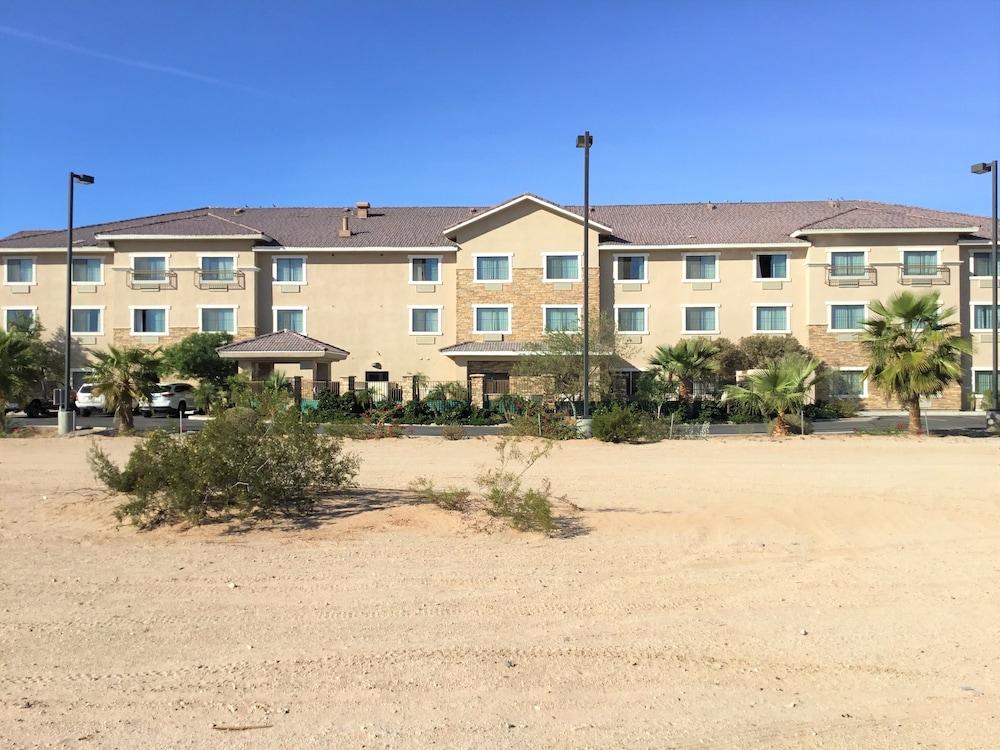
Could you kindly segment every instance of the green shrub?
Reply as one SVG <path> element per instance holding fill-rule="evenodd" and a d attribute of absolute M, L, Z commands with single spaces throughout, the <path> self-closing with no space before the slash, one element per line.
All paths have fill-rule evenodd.
<path fill-rule="evenodd" d="M 514 416 L 507 427 L 503 430 L 503 434 L 512 437 L 540 437 L 555 440 L 562 440 L 577 439 L 579 435 L 574 418 L 565 415 L 537 411 L 533 414 L 526 414 Z"/>
<path fill-rule="evenodd" d="M 610 408 L 600 411 L 594 415 L 592 425 L 592 433 L 595 438 L 604 442 L 634 442 L 641 439 L 643 430 L 641 417 L 633 408 L 614 404 Z"/>
<path fill-rule="evenodd" d="M 461 425 L 455 424 L 447 424 L 442 429 L 442 434 L 445 439 L 450 440 L 463 440 L 466 436 L 465 430 Z"/>
<path fill-rule="evenodd" d="M 434 413 L 428 406 L 425 401 L 415 399 L 406 403 L 403 408 L 402 422 L 409 424 L 427 424 L 433 422 L 434 418 Z"/>
<path fill-rule="evenodd" d="M 153 432 L 134 448 L 124 468 L 118 468 L 96 444 L 88 455 L 97 479 L 111 490 L 129 496 L 115 511 L 116 517 L 146 528 L 160 524 L 186 521 L 195 524 L 228 517 L 249 518 L 308 511 L 320 497 L 343 487 L 353 486 L 358 467 L 357 458 L 343 454 L 340 441 L 329 434 L 318 434 L 311 424 L 300 421 L 296 412 L 285 408 L 269 418 L 249 408 L 235 408 L 206 423 L 202 430 L 179 438 L 164 432 Z"/>
<path fill-rule="evenodd" d="M 517 442 L 513 440 L 502 440 L 497 444 L 498 463 L 495 467 L 484 471 L 477 477 L 476 481 L 489 514 L 507 521 L 513 528 L 524 531 L 538 531 L 549 535 L 554 530 L 551 484 L 548 479 L 543 479 L 540 487 L 526 489 L 523 485 L 523 477 L 537 461 L 548 455 L 551 449 L 551 443 L 541 446 L 536 446 L 525 452 L 521 450 Z"/>
<path fill-rule="evenodd" d="M 432 480 L 422 477 L 415 480 L 410 484 L 410 488 L 421 500 L 438 506 L 444 509 L 463 512 L 469 509 L 471 504 L 471 493 L 467 490 L 462 488 L 450 487 L 440 490 L 436 488 Z"/>

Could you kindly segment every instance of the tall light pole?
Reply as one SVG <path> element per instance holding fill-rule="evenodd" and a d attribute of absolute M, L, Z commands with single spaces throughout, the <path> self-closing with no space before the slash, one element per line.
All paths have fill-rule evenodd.
<path fill-rule="evenodd" d="M 73 234 L 74 191 L 75 183 L 88 184 L 94 184 L 93 176 L 70 172 L 68 184 L 68 230 L 66 268 L 67 279 L 66 287 L 65 350 L 65 362 L 63 396 L 58 415 L 58 431 L 60 435 L 72 432 L 74 428 L 74 414 L 70 407 L 72 322 Z"/>
<path fill-rule="evenodd" d="M 998 210 L 998 163 L 996 159 L 991 162 L 978 163 L 971 166 L 971 171 L 976 174 L 991 173 L 992 181 L 991 262 L 992 290 L 992 307 L 991 311 L 992 331 L 992 362 L 991 385 L 991 400 L 990 409 L 987 416 L 987 428 L 993 430 L 1000 429 L 1000 412 L 998 408 L 998 340 L 998 246 L 997 230 Z"/>
<path fill-rule="evenodd" d="M 583 419 L 589 419 L 590 384 L 589 379 L 589 233 L 590 229 L 589 214 L 589 167 L 590 149 L 593 143 L 593 138 L 588 130 L 576 138 L 576 148 L 584 148 L 584 200 L 583 227 L 584 231 L 582 264 L 583 290 Z"/>

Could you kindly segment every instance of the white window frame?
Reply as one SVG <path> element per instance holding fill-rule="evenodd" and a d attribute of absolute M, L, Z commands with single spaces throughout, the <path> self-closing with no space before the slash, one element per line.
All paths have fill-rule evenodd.
<path fill-rule="evenodd" d="M 791 263 L 791 253 L 787 251 L 757 251 L 752 253 L 752 262 L 753 266 L 752 273 L 752 278 L 754 282 L 786 282 L 790 281 Z M 784 277 L 774 277 L 766 278 L 758 276 L 758 257 L 763 256 L 775 256 L 782 255 L 786 257 L 786 272 Z"/>
<path fill-rule="evenodd" d="M 161 252 L 141 252 L 129 254 L 130 267 L 133 273 L 132 279 L 132 283 L 138 285 L 145 285 L 156 286 L 165 284 L 168 281 L 171 267 L 170 261 L 171 253 Z M 147 258 L 149 257 L 163 257 L 165 261 L 163 280 L 137 280 L 134 275 L 135 271 L 135 258 Z"/>
<path fill-rule="evenodd" d="M 988 274 L 985 276 L 977 276 L 974 272 L 975 268 L 974 257 L 977 253 L 986 254 L 988 257 L 988 263 L 992 253 L 990 248 L 984 250 L 980 249 L 974 249 L 970 251 L 968 259 L 969 271 L 969 279 L 992 279 L 992 274 Z"/>
<path fill-rule="evenodd" d="M 827 328 L 827 332 L 831 333 L 852 334 L 863 332 L 864 328 L 852 329 L 836 329 L 832 327 L 832 310 L 834 306 L 863 306 L 864 314 L 863 322 L 868 322 L 871 318 L 871 312 L 869 308 L 870 300 L 846 300 L 844 301 L 826 301 L 827 311 L 826 320 Z M 850 277 L 839 277 L 842 278 L 852 278 Z"/>
<path fill-rule="evenodd" d="M 72 285 L 77 286 L 92 286 L 96 285 L 100 286 L 105 284 L 105 264 L 104 259 L 100 256 L 82 254 L 78 255 L 74 253 L 73 260 L 97 260 L 99 263 L 100 273 L 100 277 L 98 281 L 80 281 L 72 280 Z"/>
<path fill-rule="evenodd" d="M 565 252 L 542 252 L 543 264 L 543 283 L 578 283 L 582 281 L 582 253 L 576 252 L 569 251 Z M 550 279 L 548 276 L 548 270 L 547 259 L 550 257 L 575 257 L 577 260 L 577 274 L 576 278 L 566 279 Z"/>
<path fill-rule="evenodd" d="M 302 311 L 303 327 L 302 335 L 308 335 L 308 306 L 296 305 L 294 306 L 272 306 L 272 331 L 276 332 L 281 329 L 277 329 L 277 315 L 278 311 Z"/>
<path fill-rule="evenodd" d="M 615 330 L 619 333 L 633 335 L 649 335 L 649 303 L 646 304 L 617 304 L 613 306 Z M 619 309 L 635 309 L 640 307 L 644 312 L 644 326 L 643 330 L 630 331 L 626 331 L 619 328 L 619 324 L 618 313 Z"/>
<path fill-rule="evenodd" d="M 970 372 L 972 376 L 970 386 L 970 392 L 973 396 L 980 397 L 984 397 L 984 392 L 977 391 L 975 388 L 976 384 L 976 373 L 983 373 L 992 374 L 992 368 L 988 367 L 981 367 L 977 368 L 973 367 Z"/>
<path fill-rule="evenodd" d="M 513 253 L 480 253 L 472 255 L 473 263 L 474 283 L 489 284 L 495 284 L 512 283 L 513 269 Z M 508 260 L 508 275 L 506 279 L 488 280 L 480 280 L 478 277 L 478 258 L 495 258 L 497 257 L 506 257 Z"/>
<path fill-rule="evenodd" d="M 443 268 L 443 255 L 409 255 L 407 264 L 408 270 L 408 279 L 410 284 L 415 285 L 437 285 L 442 284 Z M 414 260 L 437 260 L 438 274 L 438 279 L 435 281 L 430 281 L 416 280 L 413 278 Z M 425 307 L 434 307 L 432 306 L 422 306 Z"/>
<path fill-rule="evenodd" d="M 206 309 L 229 309 L 233 310 L 233 330 L 223 332 L 236 336 L 238 329 L 238 325 L 239 305 L 227 304 L 198 304 L 196 307 L 198 311 L 198 325 L 199 333 L 204 333 L 202 311 Z M 209 333 L 217 333 L 217 331 L 212 331 Z"/>
<path fill-rule="evenodd" d="M 758 334 L 792 334 L 791 314 L 792 303 L 754 303 L 752 306 L 752 325 L 753 333 Z M 786 327 L 782 330 L 763 330 L 758 328 L 757 310 L 762 307 L 767 308 L 774 308 L 781 307 L 785 308 L 786 314 Z"/>
<path fill-rule="evenodd" d="M 681 330 L 683 335 L 719 335 L 721 330 L 720 311 L 720 304 L 703 303 L 705 304 L 681 304 Z M 711 331 L 691 331 L 687 329 L 687 324 L 686 313 L 688 308 L 705 308 L 710 307 L 715 309 L 715 329 Z"/>
<path fill-rule="evenodd" d="M 5 332 L 7 329 L 7 315 L 8 311 L 31 311 L 32 321 L 34 324 L 37 320 L 38 316 L 38 307 L 29 305 L 12 305 L 0 307 L 0 325 L 2 325 Z"/>
<path fill-rule="evenodd" d="M 408 305 L 408 334 L 412 336 L 439 336 L 443 335 L 443 305 Z M 436 331 L 415 331 L 413 327 L 413 314 L 415 310 L 428 310 L 433 309 L 438 311 L 438 327 Z M 415 283 L 431 283 L 429 282 L 412 282 Z"/>
<path fill-rule="evenodd" d="M 512 333 L 512 304 L 472 304 L 473 317 L 472 321 L 473 327 L 473 332 L 480 335 L 499 334 L 508 335 Z M 499 331 L 482 331 L 478 329 L 478 309 L 484 309 L 502 308 L 506 308 L 508 313 L 508 325 L 505 330 Z"/>
<path fill-rule="evenodd" d="M 942 247 L 928 247 L 918 246 L 914 247 L 910 247 L 900 247 L 900 263 L 901 275 L 906 278 L 912 278 L 916 279 L 925 278 L 933 278 L 936 274 L 919 274 L 915 275 L 906 273 L 905 256 L 906 252 L 934 252 L 936 257 L 935 268 L 942 266 L 941 259 Z"/>
<path fill-rule="evenodd" d="M 302 286 L 307 285 L 307 276 L 308 260 L 306 255 L 291 255 L 279 254 L 272 257 L 272 284 L 282 286 Z M 279 258 L 286 259 L 296 259 L 302 261 L 302 281 L 277 281 L 277 263 Z"/>
<path fill-rule="evenodd" d="M 613 282 L 624 284 L 632 283 L 641 284 L 649 283 L 649 253 L 618 253 L 613 255 Z M 643 267 L 645 276 L 641 279 L 620 279 L 618 275 L 618 260 L 623 257 L 642 257 L 644 261 Z"/>
<path fill-rule="evenodd" d="M 20 287 L 37 285 L 38 268 L 37 265 L 37 256 L 29 255 L 13 255 L 4 257 L 4 267 L 3 282 L 5 286 L 11 286 Z M 32 264 L 32 277 L 31 281 L 17 281 L 13 282 L 8 280 L 9 270 L 8 263 L 13 260 L 30 260 Z"/>
<path fill-rule="evenodd" d="M 206 252 L 197 254 L 198 262 L 198 268 L 199 272 L 204 272 L 203 264 L 202 262 L 204 258 L 223 258 L 227 257 L 232 259 L 233 263 L 233 267 L 232 271 L 234 278 L 239 268 L 239 253 L 217 252 Z M 224 280 L 217 283 L 227 283 Z M 208 283 L 212 283 L 210 279 Z"/>
<path fill-rule="evenodd" d="M 837 247 L 827 249 L 827 265 L 830 267 L 831 279 L 860 279 L 864 278 L 866 274 L 866 269 L 870 266 L 869 261 L 870 247 Z M 859 252 L 863 253 L 863 258 L 862 273 L 857 275 L 845 276 L 833 275 L 833 265 L 832 258 L 834 253 L 856 253 Z"/>
<path fill-rule="evenodd" d="M 104 336 L 105 306 L 101 305 L 87 306 L 89 305 L 72 305 L 72 311 L 81 310 L 97 310 L 100 312 L 99 321 L 99 330 L 95 332 L 86 331 L 86 332 L 71 330 L 70 333 L 71 336 Z M 71 316 L 71 329 L 72 327 L 72 314 Z"/>
<path fill-rule="evenodd" d="M 867 399 L 869 396 L 869 384 L 867 378 L 862 378 L 862 393 L 857 396 L 850 394 L 829 394 L 833 398 L 852 398 Z M 864 372 L 866 368 L 854 366 L 835 366 L 830 368 L 838 372 Z"/>
<path fill-rule="evenodd" d="M 969 328 L 970 332 L 979 333 L 992 333 L 992 326 L 987 328 L 975 328 L 975 308 L 978 306 L 992 307 L 992 301 L 987 300 L 985 301 L 973 301 L 969 303 L 970 307 L 970 311 Z M 997 314 L 996 310 L 993 314 Z"/>
<path fill-rule="evenodd" d="M 161 337 L 169 335 L 170 329 L 170 305 L 129 305 L 129 327 L 131 336 L 146 337 Z M 134 310 L 152 310 L 154 309 L 165 310 L 165 330 L 162 332 L 137 332 L 134 328 Z"/>
<path fill-rule="evenodd" d="M 564 309 L 575 308 L 577 312 L 578 325 L 577 330 L 580 331 L 582 324 L 582 305 L 564 304 L 541 304 L 542 314 L 542 329 L 543 333 L 548 333 L 550 332 L 547 326 L 547 311 L 550 309 Z"/>
<path fill-rule="evenodd" d="M 717 252 L 691 252 L 689 253 L 682 253 L 681 271 L 683 283 L 719 283 L 721 271 L 721 253 Z M 710 279 L 688 279 L 686 275 L 687 267 L 686 261 L 688 257 L 701 257 L 704 256 L 715 256 L 715 277 Z"/>

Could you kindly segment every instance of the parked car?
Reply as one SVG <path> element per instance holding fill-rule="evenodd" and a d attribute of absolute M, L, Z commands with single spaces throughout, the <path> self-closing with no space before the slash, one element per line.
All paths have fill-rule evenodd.
<path fill-rule="evenodd" d="M 52 412 L 59 408 L 50 397 L 43 395 L 33 395 L 26 397 L 21 403 L 7 402 L 4 407 L 6 412 L 12 412 L 23 411 L 28 418 L 37 418 L 47 416 Z"/>
<path fill-rule="evenodd" d="M 158 385 L 153 391 L 151 401 L 142 400 L 139 404 L 139 411 L 144 416 L 151 416 L 155 414 L 170 414 L 175 415 L 193 408 L 193 386 L 187 383 L 173 383 L 175 384 Z"/>
<path fill-rule="evenodd" d="M 106 411 L 105 402 L 105 396 L 95 394 L 93 390 L 93 384 L 87 383 L 83 383 L 77 391 L 75 404 L 77 413 L 84 417 L 90 416 L 94 412 L 102 412 Z"/>

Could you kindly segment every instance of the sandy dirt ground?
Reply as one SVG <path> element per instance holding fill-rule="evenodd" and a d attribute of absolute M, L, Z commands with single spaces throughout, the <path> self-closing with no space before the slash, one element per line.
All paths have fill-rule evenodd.
<path fill-rule="evenodd" d="M 1000 440 L 958 438 L 812 437 L 776 442 L 751 438 L 636 446 L 565 443 L 536 471 L 583 509 L 561 539 L 477 527 L 463 517 L 414 502 L 404 488 L 418 474 L 465 485 L 492 458 L 494 438 L 457 442 L 420 438 L 350 444 L 363 460 L 360 493 L 326 506 L 311 518 L 240 533 L 220 526 L 142 532 L 116 525 L 85 464 L 90 439 L 0 439 L 0 747 L 233 748 L 505 748 L 1000 748 Z M 106 438 L 100 442 L 119 460 L 127 456 L 130 440 Z"/>

